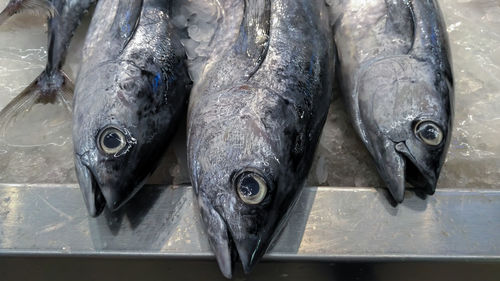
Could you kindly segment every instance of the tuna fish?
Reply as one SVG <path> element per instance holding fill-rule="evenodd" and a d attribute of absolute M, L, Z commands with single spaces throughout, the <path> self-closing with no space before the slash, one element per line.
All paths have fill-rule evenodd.
<path fill-rule="evenodd" d="M 334 29 L 334 38 L 338 48 L 338 76 L 341 89 L 355 129 L 375 161 L 378 172 L 388 187 L 394 199 L 398 202 L 403 202 L 406 181 L 428 194 L 433 194 L 451 137 L 453 114 L 453 82 L 450 53 L 446 30 L 440 10 L 435 0 L 379 0 L 367 1 L 339 0 L 330 2 Z"/>
<path fill-rule="evenodd" d="M 73 117 L 73 138 L 76 170 L 79 183 L 90 215 L 97 216 L 103 209 L 105 205 L 111 210 L 118 209 L 141 188 L 148 175 L 152 173 L 175 131 L 178 122 L 185 110 L 191 83 L 184 64 L 185 54 L 178 37 L 178 30 L 174 29 L 170 20 L 171 1 L 159 0 L 111 0 L 98 2 L 87 36 L 83 52 L 82 65 L 76 83 L 74 112 Z"/>
<path fill-rule="evenodd" d="M 43 13 L 49 15 L 48 40 L 48 60 L 45 70 L 22 92 L 8 104 L 0 113 L 0 129 L 3 134 L 8 126 L 19 113 L 29 110 L 35 103 L 53 103 L 60 100 L 70 112 L 71 111 L 74 86 L 68 77 L 61 70 L 64 64 L 70 42 L 73 36 L 75 29 L 79 26 L 82 16 L 95 1 L 85 0 L 56 0 L 52 1 L 32 0 L 11 0 L 6 8 L 0 14 L 0 24 L 14 14 L 27 11 Z"/>
<path fill-rule="evenodd" d="M 188 112 L 188 160 L 192 181 L 211 246 L 224 276 L 231 278 L 234 262 L 240 257 L 244 271 L 248 273 L 261 258 L 286 221 L 287 215 L 297 199 L 309 170 L 330 103 L 333 78 L 334 51 L 326 6 L 322 0 L 245 0 L 220 0 L 224 15 L 213 41 L 214 52 L 192 92 Z"/>

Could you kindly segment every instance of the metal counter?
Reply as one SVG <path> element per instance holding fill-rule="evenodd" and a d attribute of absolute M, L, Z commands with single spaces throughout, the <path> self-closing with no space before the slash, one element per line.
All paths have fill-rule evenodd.
<path fill-rule="evenodd" d="M 377 262 L 406 261 L 487 262 L 500 265 L 500 191 L 488 190 L 438 189 L 435 195 L 423 198 L 412 192 L 407 192 L 404 203 L 397 205 L 391 203 L 388 193 L 384 189 L 366 188 L 352 188 L 306 187 L 287 224 L 276 243 L 263 260 L 272 261 L 303 262 L 307 261 L 330 262 L 354 261 L 361 262 L 373 261 Z M 87 214 L 78 185 L 18 185 L 0 184 L 0 258 L 44 257 L 87 258 L 91 257 L 112 258 L 120 257 L 133 258 L 164 258 L 208 260 L 215 265 L 194 201 L 192 189 L 188 187 L 145 186 L 123 209 L 115 213 L 105 212 L 98 218 L 91 218 Z"/>

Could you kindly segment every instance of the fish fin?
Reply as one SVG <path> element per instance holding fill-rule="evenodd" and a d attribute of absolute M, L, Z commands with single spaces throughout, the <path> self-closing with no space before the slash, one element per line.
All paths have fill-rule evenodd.
<path fill-rule="evenodd" d="M 57 11 L 53 4 L 48 0 L 24 0 L 19 2 L 18 0 L 10 0 L 7 6 L 0 14 L 0 25 L 2 24 L 9 18 L 15 14 L 22 13 L 28 13 L 32 14 L 36 16 L 45 15 L 49 18 L 53 18 L 57 13 Z"/>
<path fill-rule="evenodd" d="M 44 104 L 49 103 L 53 103 L 58 100 L 62 103 L 69 112 L 72 112 L 72 99 L 74 87 L 70 79 L 62 72 L 58 72 L 54 75 L 50 76 L 43 72 L 24 90 L 3 108 L 0 112 L 0 132 L 1 136 L 5 136 L 6 130 L 17 117 L 20 114 L 24 112 L 28 112 L 34 104 L 40 103 Z"/>
<path fill-rule="evenodd" d="M 60 74 L 61 73 L 63 79 L 63 83 L 62 85 L 57 92 L 57 97 L 66 107 L 69 112 L 72 112 L 73 107 L 73 103 L 74 85 L 70 78 L 63 72 L 61 70 Z"/>
<path fill-rule="evenodd" d="M 17 96 L 3 108 L 0 112 L 0 132 L 3 137 L 7 129 L 10 125 L 15 119 L 17 115 L 18 115 L 22 112 L 28 111 L 36 102 L 38 98 L 38 89 L 35 80 L 22 92 Z"/>
<path fill-rule="evenodd" d="M 249 79 L 257 71 L 267 55 L 270 38 L 271 0 L 245 0 L 244 16 L 240 26 L 240 31 L 236 42 L 233 48 L 234 54 L 235 56 L 239 56 L 250 63 L 251 67 L 245 66 L 247 68 L 245 76 L 245 79 Z"/>

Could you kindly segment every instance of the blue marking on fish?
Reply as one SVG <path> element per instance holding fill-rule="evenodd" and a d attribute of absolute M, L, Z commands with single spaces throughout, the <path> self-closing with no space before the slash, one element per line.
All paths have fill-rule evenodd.
<path fill-rule="evenodd" d="M 130 20 L 131 16 L 130 10 L 126 12 L 125 19 L 123 25 L 122 24 L 121 29 L 122 33 L 127 34 L 129 34 L 130 33 L 132 29 L 130 24 Z"/>
<path fill-rule="evenodd" d="M 155 93 L 157 93 L 161 84 L 161 73 L 157 73 L 153 80 L 152 86 L 154 94 Z"/>

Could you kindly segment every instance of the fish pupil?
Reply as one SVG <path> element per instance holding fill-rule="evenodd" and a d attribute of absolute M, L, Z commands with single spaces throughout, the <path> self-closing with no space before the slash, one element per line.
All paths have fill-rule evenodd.
<path fill-rule="evenodd" d="M 249 176 L 247 177 L 246 177 L 241 181 L 240 188 L 241 195 L 248 197 L 254 196 L 258 194 L 260 189 L 259 184 L 253 177 Z"/>
<path fill-rule="evenodd" d="M 105 136 L 103 142 L 104 146 L 105 146 L 108 148 L 116 148 L 120 146 L 121 144 L 121 139 L 119 135 L 115 132 L 113 132 L 106 135 Z"/>
<path fill-rule="evenodd" d="M 426 125 L 421 132 L 421 136 L 426 139 L 430 140 L 434 140 L 438 138 L 438 131 L 431 125 Z"/>

